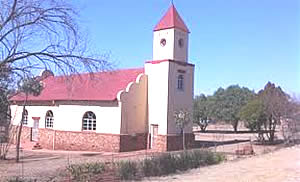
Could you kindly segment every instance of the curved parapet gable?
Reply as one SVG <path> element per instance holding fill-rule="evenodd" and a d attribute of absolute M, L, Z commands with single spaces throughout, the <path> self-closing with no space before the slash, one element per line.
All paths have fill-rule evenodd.
<path fill-rule="evenodd" d="M 147 123 L 148 119 L 147 110 L 147 75 L 143 74 L 139 74 L 137 77 L 135 82 L 131 82 L 127 85 L 126 89 L 121 91 L 117 94 L 117 98 L 120 103 L 122 112 L 121 116 L 122 120 L 121 129 L 121 134 L 126 134 L 143 133 L 147 131 Z"/>
<path fill-rule="evenodd" d="M 131 89 L 132 90 L 136 87 L 141 84 L 144 84 L 144 81 L 145 83 L 146 81 L 145 85 L 146 83 L 147 85 L 147 79 L 147 75 L 146 75 L 143 73 L 142 73 L 138 75 L 135 82 L 132 82 L 128 83 L 128 84 L 125 89 L 118 92 L 117 95 L 117 99 L 120 103 L 121 102 L 123 101 L 121 100 L 123 96 L 123 94 L 129 93 Z"/>

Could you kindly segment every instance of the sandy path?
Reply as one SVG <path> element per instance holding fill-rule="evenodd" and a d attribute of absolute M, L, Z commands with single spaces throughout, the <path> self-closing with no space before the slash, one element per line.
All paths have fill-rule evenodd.
<path fill-rule="evenodd" d="M 217 181 L 226 182 L 300 182 L 300 146 L 295 146 L 297 147 L 285 148 L 280 150 L 273 153 L 266 154 L 235 161 L 231 161 L 218 165 L 196 169 L 190 171 L 185 173 L 169 176 L 144 179 L 143 181 L 149 181 L 153 182 L 158 181 L 174 181 L 205 182 L 219 182 Z"/>

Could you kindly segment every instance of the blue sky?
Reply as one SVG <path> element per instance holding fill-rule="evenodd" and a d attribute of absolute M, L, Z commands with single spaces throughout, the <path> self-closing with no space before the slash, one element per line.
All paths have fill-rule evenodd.
<path fill-rule="evenodd" d="M 282 87 L 287 93 L 300 95 L 300 1 L 296 0 L 197 0 L 182 1 L 174 0 L 175 6 L 191 32 L 189 46 L 189 61 L 195 65 L 195 94 L 203 93 L 212 94 L 217 88 L 237 84 L 244 86 L 256 91 L 261 90 L 269 80 Z M 109 60 L 114 62 L 120 68 L 143 67 L 145 60 L 152 60 L 152 30 L 166 11 L 170 5 L 170 0 L 159 0 L 143 1 L 139 0 L 117 1 L 91 0 L 72 0 L 73 4 L 80 10 L 80 19 L 79 24 L 83 30 L 88 32 L 89 48 L 99 53 L 110 54 Z"/>

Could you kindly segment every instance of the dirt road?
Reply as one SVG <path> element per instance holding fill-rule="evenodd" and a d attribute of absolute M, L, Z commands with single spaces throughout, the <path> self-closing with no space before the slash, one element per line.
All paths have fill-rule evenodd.
<path fill-rule="evenodd" d="M 169 176 L 156 178 L 152 178 L 144 179 L 143 182 L 149 181 L 154 182 L 158 181 L 191 182 L 300 182 L 300 146 L 295 146 L 297 147 L 286 148 L 279 150 L 275 152 L 262 155 L 255 156 L 248 158 L 239 160 L 225 162 L 225 163 L 218 165 L 196 169 L 180 174 Z"/>

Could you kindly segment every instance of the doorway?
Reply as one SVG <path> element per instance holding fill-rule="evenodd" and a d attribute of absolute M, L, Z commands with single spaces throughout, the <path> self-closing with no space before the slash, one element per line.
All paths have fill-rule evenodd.
<path fill-rule="evenodd" d="M 150 127 L 150 134 L 151 138 L 150 143 L 150 148 L 151 150 L 154 146 L 155 148 L 155 138 L 157 137 L 158 133 L 158 125 L 156 124 L 151 124 Z"/>
<path fill-rule="evenodd" d="M 32 117 L 33 121 L 34 119 L 31 135 L 31 140 L 37 142 L 38 142 L 39 138 L 39 123 L 40 117 Z"/>

